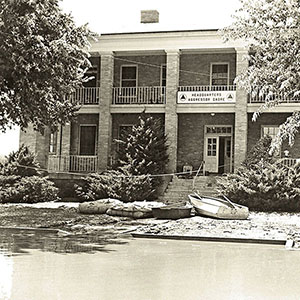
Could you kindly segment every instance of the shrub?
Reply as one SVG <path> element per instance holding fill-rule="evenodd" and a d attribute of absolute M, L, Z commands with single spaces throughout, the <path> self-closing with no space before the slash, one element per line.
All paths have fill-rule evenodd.
<path fill-rule="evenodd" d="M 229 174 L 218 182 L 218 188 L 220 193 L 225 195 L 237 203 L 248 206 L 251 210 L 266 211 L 300 211 L 300 165 L 297 165 L 291 168 L 284 166 L 279 163 L 270 163 L 262 160 L 250 168 L 242 167 L 234 174 Z"/>
<path fill-rule="evenodd" d="M 16 151 L 11 152 L 7 158 L 6 162 L 4 164 L 0 164 L 0 174 L 5 175 L 15 175 L 25 177 L 23 176 L 28 176 L 41 175 L 41 173 L 36 169 L 34 168 L 38 168 L 40 167 L 36 160 L 35 155 L 29 150 L 27 146 L 23 145 Z"/>
<path fill-rule="evenodd" d="M 91 174 L 83 179 L 83 185 L 75 185 L 75 189 L 78 196 L 80 200 L 85 201 L 91 201 L 99 199 L 108 198 L 112 198 L 121 200 L 125 202 L 131 202 L 139 200 L 144 200 L 148 198 L 153 192 L 151 188 L 151 180 L 148 176 L 144 175 L 140 176 L 133 176 L 128 172 L 123 168 L 123 172 L 114 170 L 106 171 L 100 174 Z"/>
<path fill-rule="evenodd" d="M 268 162 L 272 163 L 275 162 L 273 155 L 270 154 L 270 149 L 272 141 L 272 139 L 269 135 L 265 135 L 267 136 L 262 137 L 252 148 L 247 155 L 247 156 L 242 165 L 247 168 L 255 167 L 256 164 L 262 160 Z"/>
<path fill-rule="evenodd" d="M 125 134 L 121 135 L 120 140 L 116 141 L 119 143 L 119 148 L 116 167 L 121 168 L 124 173 L 128 172 L 133 175 L 162 174 L 166 173 L 166 167 L 169 160 L 167 150 L 167 138 L 164 132 L 164 128 L 161 123 L 160 119 L 156 119 L 143 112 L 139 117 L 139 122 L 135 125 Z M 156 189 L 161 183 L 161 177 L 153 177 L 151 181 L 152 187 L 151 189 Z"/>
<path fill-rule="evenodd" d="M 29 176 L 25 177 L 21 177 L 20 179 L 9 184 L 5 183 L 5 188 L 0 189 L 0 203 L 34 203 L 44 201 L 53 201 L 58 200 L 58 189 L 54 185 L 54 184 L 45 178 L 40 177 L 36 176 Z M 6 182 L 3 179 L 2 182 Z"/>
<path fill-rule="evenodd" d="M 26 146 L 22 145 L 19 150 L 8 155 L 6 162 L 0 166 L 0 203 L 5 203 L 9 202 L 14 203 L 22 203 L 20 202 L 30 203 L 52 201 L 58 200 L 58 190 L 51 181 L 46 178 L 42 177 L 40 172 L 35 168 L 39 168 L 39 165 L 36 161 L 35 156 Z"/>

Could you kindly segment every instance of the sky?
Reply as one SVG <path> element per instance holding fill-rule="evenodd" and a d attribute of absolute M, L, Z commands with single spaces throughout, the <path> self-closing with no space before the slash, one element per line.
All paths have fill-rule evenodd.
<path fill-rule="evenodd" d="M 67 13 L 71 13 L 77 25 L 82 25 L 88 23 L 91 30 L 99 34 L 104 33 L 137 32 L 163 30 L 213 29 L 219 29 L 232 23 L 231 17 L 240 6 L 239 0 L 186 0 L 182 1 L 166 0 L 116 0 L 112 1 L 90 0 L 63 0 L 59 2 L 62 10 Z M 4 134 L 0 132 L 0 155 L 6 155 L 10 152 L 18 149 L 19 132 L 18 127 Z M 158 10 L 159 14 L 159 24 L 140 24 L 140 10 Z"/>

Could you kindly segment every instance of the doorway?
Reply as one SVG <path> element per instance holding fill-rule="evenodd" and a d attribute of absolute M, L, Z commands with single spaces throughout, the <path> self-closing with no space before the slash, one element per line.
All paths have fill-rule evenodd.
<path fill-rule="evenodd" d="M 91 155 L 91 156 L 95 155 L 96 151 L 96 132 L 97 126 L 95 125 L 81 125 L 80 128 L 80 143 L 79 155 Z"/>
<path fill-rule="evenodd" d="M 227 173 L 232 171 L 232 126 L 210 126 L 206 125 L 205 128 L 204 156 L 205 166 L 205 171 L 209 173 L 218 174 Z"/>

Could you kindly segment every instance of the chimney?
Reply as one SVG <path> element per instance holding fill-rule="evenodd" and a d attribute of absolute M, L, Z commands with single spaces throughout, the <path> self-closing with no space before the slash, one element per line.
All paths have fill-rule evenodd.
<path fill-rule="evenodd" d="M 159 12 L 156 10 L 142 10 L 141 13 L 141 23 L 145 23 L 143 24 L 150 23 L 159 23 Z"/>

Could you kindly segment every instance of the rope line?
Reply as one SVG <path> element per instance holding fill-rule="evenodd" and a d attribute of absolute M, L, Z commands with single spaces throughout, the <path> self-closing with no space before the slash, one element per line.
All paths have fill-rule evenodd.
<path fill-rule="evenodd" d="M 194 171 L 178 172 L 172 173 L 154 174 L 134 175 L 126 176 L 128 175 L 120 176 L 113 176 L 116 178 L 132 178 L 145 176 L 152 177 L 164 177 L 178 175 L 183 175 L 195 173 L 198 171 L 196 170 Z M 82 176 L 87 176 L 91 173 L 86 173 L 58 171 L 50 171 L 47 169 L 34 167 L 17 164 L 18 167 L 37 170 L 47 172 L 49 173 L 60 174 L 78 175 Z M 95 173 L 97 172 L 92 172 Z"/>
<path fill-rule="evenodd" d="M 119 176 L 114 176 L 112 177 L 119 178 L 136 178 L 144 176 L 153 177 L 165 177 L 169 176 L 186 175 L 191 175 L 194 173 L 199 173 L 199 170 L 202 169 L 203 165 L 201 167 L 196 170 L 181 172 L 154 174 L 133 175 L 127 176 L 129 175 Z M 49 173 L 60 174 L 76 175 L 85 176 L 89 176 L 89 174 L 94 173 L 98 173 L 95 171 L 96 172 L 84 173 L 76 172 L 56 171 L 48 171 L 50 170 L 44 168 L 40 168 L 22 165 L 21 164 L 17 164 L 16 166 L 24 168 L 37 170 Z M 219 168 L 221 167 L 230 166 L 230 164 L 223 164 L 225 165 L 220 165 Z"/>

